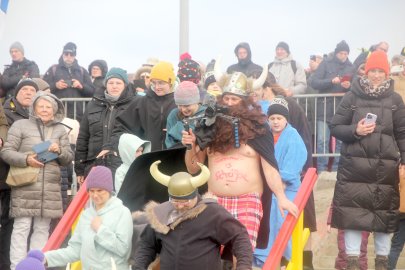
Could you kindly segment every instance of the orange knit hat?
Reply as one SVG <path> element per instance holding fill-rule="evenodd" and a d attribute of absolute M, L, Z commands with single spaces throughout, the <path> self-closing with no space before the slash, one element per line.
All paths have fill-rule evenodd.
<path fill-rule="evenodd" d="M 384 71 L 387 76 L 389 73 L 390 68 L 387 56 L 385 52 L 381 51 L 374 51 L 369 56 L 365 65 L 365 74 L 366 74 L 372 69 L 380 69 Z"/>

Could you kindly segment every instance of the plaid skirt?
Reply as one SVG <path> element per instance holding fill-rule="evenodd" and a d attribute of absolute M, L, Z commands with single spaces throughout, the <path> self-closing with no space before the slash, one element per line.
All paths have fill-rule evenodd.
<path fill-rule="evenodd" d="M 238 196 L 230 196 L 224 197 L 220 196 L 216 196 L 218 203 L 231 213 L 232 216 L 236 218 L 239 222 L 245 226 L 249 235 L 253 250 L 256 246 L 257 238 L 261 220 L 263 216 L 263 212 L 261 200 L 261 194 L 257 193 L 249 193 Z"/>

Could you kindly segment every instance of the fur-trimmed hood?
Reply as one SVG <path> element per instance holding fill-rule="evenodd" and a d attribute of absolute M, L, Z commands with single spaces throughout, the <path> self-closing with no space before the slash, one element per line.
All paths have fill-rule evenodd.
<path fill-rule="evenodd" d="M 35 119 L 39 118 L 35 115 L 35 111 L 34 108 L 36 103 L 39 98 L 46 96 L 51 98 L 55 101 L 57 105 L 57 109 L 54 113 L 54 119 L 50 122 L 58 123 L 62 121 L 65 118 L 64 107 L 63 103 L 54 95 L 50 93 L 42 91 L 38 91 L 36 95 L 32 98 L 32 103 L 29 109 L 30 113 L 30 117 Z"/>
<path fill-rule="evenodd" d="M 169 201 L 161 204 L 152 201 L 148 203 L 145 207 L 146 216 L 152 228 L 156 231 L 163 234 L 167 234 L 170 230 L 174 230 L 176 227 L 178 225 L 184 221 L 196 218 L 202 212 L 207 208 L 207 204 L 216 202 L 214 199 L 199 199 L 199 200 L 196 206 L 183 214 L 173 222 L 169 224 L 168 219 L 169 221 L 170 213 L 175 209 Z"/>

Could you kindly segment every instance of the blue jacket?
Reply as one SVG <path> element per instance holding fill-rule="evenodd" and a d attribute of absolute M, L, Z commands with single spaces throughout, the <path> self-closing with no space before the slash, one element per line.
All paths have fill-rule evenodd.
<path fill-rule="evenodd" d="M 301 137 L 296 130 L 289 123 L 281 134 L 275 146 L 275 156 L 278 164 L 280 175 L 285 186 L 285 194 L 289 200 L 293 201 L 300 186 L 301 186 L 300 175 L 303 168 L 306 162 L 307 156 L 307 152 L 306 147 Z M 281 227 L 284 221 L 279 210 L 277 198 L 276 198 L 273 193 L 270 216 L 270 232 L 268 245 L 266 249 L 256 249 L 254 253 L 255 260 L 263 262 L 265 261 L 269 253 Z M 287 259 L 291 259 L 291 241 L 288 242 L 284 255 Z M 285 215 L 287 215 L 287 211 L 285 211 Z"/>
<path fill-rule="evenodd" d="M 123 205 L 121 200 L 115 197 L 111 197 L 104 207 L 97 212 L 92 203 L 82 214 L 72 237 L 69 241 L 68 247 L 52 251 L 45 252 L 45 256 L 49 267 L 59 266 L 63 266 L 76 261 L 81 260 L 83 270 L 100 270 L 111 269 L 111 257 L 115 262 L 117 270 L 129 270 L 128 259 L 130 255 L 132 244 L 133 225 L 131 213 L 128 208 Z M 102 224 L 97 233 L 91 228 L 91 222 L 98 214 L 102 219 Z"/>
<path fill-rule="evenodd" d="M 167 129 L 166 135 L 165 144 L 167 148 L 171 148 L 181 143 L 182 135 L 182 131 L 184 130 L 184 126 L 183 125 L 182 120 L 179 116 L 179 112 L 178 108 L 176 108 L 172 110 L 168 116 L 166 126 L 166 131 Z M 193 116 L 197 116 L 205 112 L 206 107 L 204 106 L 199 106 L 198 110 L 197 111 Z M 190 123 L 190 129 L 191 127 L 193 131 L 195 127 L 194 123 Z"/>

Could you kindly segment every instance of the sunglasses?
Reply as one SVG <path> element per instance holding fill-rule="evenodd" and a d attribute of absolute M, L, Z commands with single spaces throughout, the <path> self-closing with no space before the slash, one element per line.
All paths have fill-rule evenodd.
<path fill-rule="evenodd" d="M 74 57 L 76 55 L 74 53 L 68 52 L 64 52 L 63 55 L 66 56 L 70 56 Z"/>

